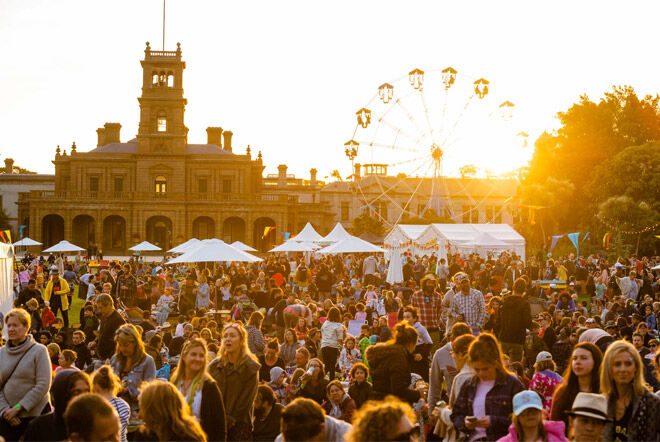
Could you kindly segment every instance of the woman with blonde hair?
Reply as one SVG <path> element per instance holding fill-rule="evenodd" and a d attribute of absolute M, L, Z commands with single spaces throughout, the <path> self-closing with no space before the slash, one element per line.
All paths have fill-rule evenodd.
<path fill-rule="evenodd" d="M 146 353 L 145 347 L 138 329 L 133 324 L 124 324 L 116 330 L 114 339 L 116 344 L 115 352 L 110 361 L 110 365 L 115 373 L 120 379 L 125 389 L 118 395 L 128 402 L 132 411 L 138 410 L 139 402 L 138 403 L 139 389 L 142 383 L 148 381 L 155 379 L 156 368 L 153 358 Z"/>
<path fill-rule="evenodd" d="M 612 343 L 606 351 L 601 369 L 600 383 L 601 391 L 608 399 L 608 416 L 614 420 L 606 425 L 603 434 L 605 440 L 647 441 L 660 439 L 660 399 L 649 391 L 644 382 L 643 372 L 644 368 L 640 355 L 632 344 L 623 340 L 619 340 Z"/>
<path fill-rule="evenodd" d="M 114 373 L 109 365 L 102 365 L 92 376 L 92 386 L 93 392 L 106 399 L 113 407 L 117 412 L 121 426 L 121 441 L 126 442 L 127 438 L 127 429 L 130 416 L 130 407 L 126 401 L 116 396 L 121 387 L 121 381 Z"/>
<path fill-rule="evenodd" d="M 175 385 L 183 396 L 189 411 L 200 423 L 209 440 L 218 441 L 226 440 L 225 412 L 223 399 L 215 380 L 209 375 L 206 366 L 207 356 L 207 348 L 205 342 L 199 339 L 194 339 L 187 342 L 183 347 L 179 362 L 171 377 L 170 382 Z"/>
<path fill-rule="evenodd" d="M 254 400 L 257 393 L 258 381 L 258 376 L 260 365 L 256 357 L 249 349 L 247 343 L 247 332 L 241 322 L 233 322 L 224 325 L 223 329 L 220 355 L 209 364 L 209 372 L 218 385 L 224 399 L 227 422 L 227 440 L 251 440 L 254 405 Z"/>
<path fill-rule="evenodd" d="M 181 441 L 206 441 L 207 437 L 197 420 L 191 415 L 185 404 L 184 399 L 175 386 L 167 382 L 159 380 L 154 380 L 143 385 L 139 396 L 140 412 L 140 417 L 144 424 L 136 436 L 136 440 Z"/>

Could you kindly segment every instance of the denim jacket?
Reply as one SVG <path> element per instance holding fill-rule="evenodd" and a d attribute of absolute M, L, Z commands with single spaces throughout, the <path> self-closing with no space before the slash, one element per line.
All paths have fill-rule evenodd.
<path fill-rule="evenodd" d="M 491 421 L 491 425 L 486 430 L 488 440 L 496 440 L 504 436 L 508 433 L 508 428 L 511 423 L 511 415 L 513 411 L 512 404 L 513 396 L 525 388 L 518 379 L 518 378 L 510 374 L 498 374 L 493 388 L 487 393 L 485 403 L 486 415 L 490 417 Z M 473 415 L 473 410 L 472 406 L 476 393 L 479 378 L 475 375 L 468 381 L 463 386 L 455 402 L 451 417 L 454 427 L 459 431 L 465 434 L 471 434 L 473 430 L 468 430 L 465 425 L 465 417 Z"/>
<path fill-rule="evenodd" d="M 131 409 L 137 409 L 139 388 L 143 382 L 154 380 L 156 374 L 155 363 L 152 357 L 146 354 L 136 363 L 133 366 L 127 374 L 121 375 L 121 363 L 115 354 L 111 359 L 110 364 L 115 374 L 121 377 L 122 382 L 128 394 L 121 396 L 131 405 Z"/>

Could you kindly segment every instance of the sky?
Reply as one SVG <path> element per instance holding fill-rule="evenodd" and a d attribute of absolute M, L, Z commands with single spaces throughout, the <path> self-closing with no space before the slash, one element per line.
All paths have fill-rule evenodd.
<path fill-rule="evenodd" d="M 593 1 L 342 1 L 242 1 L 167 0 L 165 50 L 174 50 L 180 41 L 187 67 L 184 73 L 184 94 L 188 101 L 185 117 L 190 143 L 205 143 L 207 126 L 220 126 L 233 132 L 234 151 L 242 154 L 249 143 L 253 152 L 262 151 L 267 174 L 277 172 L 277 164 L 288 164 L 288 172 L 308 178 L 310 168 L 317 168 L 321 179 L 336 168 L 343 177 L 351 174 L 351 163 L 344 154 L 344 143 L 354 136 L 357 110 L 369 103 L 383 82 L 396 83 L 395 94 L 408 86 L 406 73 L 416 68 L 431 71 L 451 66 L 469 77 L 489 79 L 492 93 L 485 99 L 493 109 L 505 99 L 516 104 L 511 121 L 492 120 L 486 125 L 475 122 L 479 112 L 471 105 L 461 118 L 456 137 L 464 143 L 448 147 L 445 174 L 456 174 L 459 165 L 470 164 L 501 173 L 525 165 L 531 155 L 533 142 L 543 131 L 557 129 L 556 112 L 568 109 L 584 93 L 597 100 L 615 84 L 632 85 L 640 95 L 660 92 L 660 78 L 655 21 L 660 14 L 660 3 L 648 1 L 623 2 Z M 96 129 L 109 121 L 122 123 L 121 141 L 129 141 L 137 132 L 142 59 L 146 40 L 157 50 L 162 46 L 162 0 L 0 0 L 0 37 L 2 52 L 0 63 L 0 158 L 13 157 L 19 166 L 43 173 L 53 173 L 52 161 L 57 144 L 68 151 L 74 140 L 80 152 L 96 148 Z M 359 161 L 402 162 L 410 158 L 410 151 L 383 151 L 361 145 Z M 445 107 L 442 94 L 432 96 L 429 73 L 428 107 L 436 111 Z M 448 106 L 458 115 L 470 93 L 466 93 Z M 411 110 L 414 120 L 425 121 L 423 107 Z M 529 133 L 529 146 L 523 148 L 518 132 Z M 420 149 L 428 155 L 428 141 Z M 374 109 L 375 121 L 383 115 Z"/>

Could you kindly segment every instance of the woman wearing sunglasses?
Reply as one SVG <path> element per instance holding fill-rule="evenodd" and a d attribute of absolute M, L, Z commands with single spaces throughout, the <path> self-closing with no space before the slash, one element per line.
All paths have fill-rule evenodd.
<path fill-rule="evenodd" d="M 258 374 L 260 366 L 256 358 L 249 349 L 247 343 L 247 332 L 241 323 L 235 322 L 224 325 L 222 336 L 222 341 L 219 356 L 209 364 L 209 372 L 216 382 L 222 394 L 225 406 L 227 427 L 227 440 L 252 440 L 253 405 L 258 386 Z"/>

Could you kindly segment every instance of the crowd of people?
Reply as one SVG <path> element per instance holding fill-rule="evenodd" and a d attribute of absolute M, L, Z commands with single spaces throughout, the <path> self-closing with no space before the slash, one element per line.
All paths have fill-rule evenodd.
<path fill-rule="evenodd" d="M 611 262 L 600 256 L 519 259 L 515 254 L 503 253 L 498 256 L 403 257 L 403 283 L 386 284 L 387 262 L 381 257 L 367 254 L 321 257 L 267 257 L 263 262 L 172 266 L 133 259 L 92 268 L 88 260 L 29 256 L 16 265 L 14 310 L 2 313 L 6 340 L 0 348 L 0 436 L 9 441 L 81 440 L 381 441 L 451 440 L 480 441 L 645 441 L 660 440 L 660 378 L 659 326 L 660 294 L 657 257 L 623 257 Z"/>

